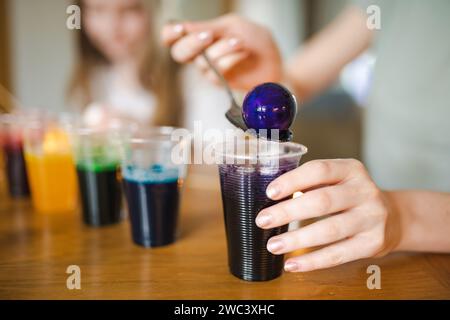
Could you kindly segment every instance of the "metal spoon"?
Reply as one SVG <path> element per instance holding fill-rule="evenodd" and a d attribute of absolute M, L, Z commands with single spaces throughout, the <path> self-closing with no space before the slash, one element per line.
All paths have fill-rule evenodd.
<path fill-rule="evenodd" d="M 221 73 L 215 66 L 204 51 L 201 54 L 211 69 L 219 79 L 226 91 L 229 97 L 231 102 L 231 106 L 225 114 L 226 118 L 235 126 L 245 131 L 248 129 L 242 117 L 242 109 L 238 104 L 227 81 L 226 81 L 224 77 Z"/>
<path fill-rule="evenodd" d="M 225 114 L 226 118 L 235 126 L 243 130 L 244 132 L 248 130 L 248 128 L 243 119 L 242 114 L 242 109 L 237 103 L 230 87 L 228 83 L 224 77 L 221 73 L 215 66 L 204 51 L 201 54 L 211 69 L 219 79 L 226 91 L 229 97 L 231 102 L 231 106 Z M 275 141 L 284 142 L 292 140 L 292 131 L 288 130 L 278 132 L 280 136 L 274 137 L 269 136 L 269 139 Z M 257 132 L 253 131 L 252 133 L 259 137 L 260 137 Z M 271 133 L 268 130 L 267 134 Z"/>
<path fill-rule="evenodd" d="M 201 54 L 211 69 L 219 79 L 226 91 L 229 97 L 231 102 L 231 106 L 229 110 L 225 114 L 226 118 L 235 126 L 245 131 L 248 129 L 242 117 L 242 111 L 241 107 L 237 104 L 236 100 L 228 83 L 224 77 L 221 73 L 212 62 L 207 55 L 204 50 Z M 171 24 L 178 23 L 180 20 L 172 18 L 168 19 L 167 23 Z"/>
<path fill-rule="evenodd" d="M 252 130 L 248 131 L 247 132 L 248 128 L 243 119 L 242 114 L 242 108 L 238 104 L 228 83 L 221 72 L 218 70 L 214 64 L 209 58 L 206 52 L 204 50 L 201 54 L 210 68 L 218 78 L 221 83 L 225 89 L 230 99 L 231 105 L 227 112 L 225 114 L 226 118 L 235 126 L 241 129 L 245 132 L 254 134 L 259 137 L 259 134 Z M 292 139 L 292 134 L 290 130 L 287 130 L 287 132 L 283 132 L 278 138 L 272 137 L 271 136 L 271 140 L 282 142 L 289 141 Z M 178 23 L 179 20 L 175 19 L 169 19 L 167 23 Z"/>

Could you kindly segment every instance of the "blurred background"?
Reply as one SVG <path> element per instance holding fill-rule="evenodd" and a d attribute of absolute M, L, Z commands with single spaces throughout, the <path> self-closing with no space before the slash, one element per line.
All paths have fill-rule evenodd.
<path fill-rule="evenodd" d="M 43 107 L 53 110 L 63 110 L 67 107 L 66 92 L 76 55 L 75 44 L 77 30 L 69 30 L 66 26 L 67 15 L 66 8 L 74 2 L 58 0 L 0 0 L 0 102 L 7 106 L 11 97 L 5 92 L 11 92 L 23 106 Z M 228 12 L 235 12 L 267 26 L 271 29 L 284 57 L 288 58 L 306 39 L 333 19 L 349 1 L 343 0 L 163 0 L 165 15 L 185 19 L 206 19 L 216 17 Z M 364 95 L 367 88 L 352 88 L 350 84 L 370 65 L 371 59 L 363 59 L 344 70 L 341 80 L 320 96 L 301 107 L 294 126 L 295 140 L 309 146 L 309 152 L 304 159 L 348 157 L 360 158 L 360 142 L 361 138 L 360 121 L 364 108 Z"/>

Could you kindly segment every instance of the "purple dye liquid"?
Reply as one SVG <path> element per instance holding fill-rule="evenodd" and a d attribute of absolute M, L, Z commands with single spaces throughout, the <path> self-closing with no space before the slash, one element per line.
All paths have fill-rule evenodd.
<path fill-rule="evenodd" d="M 256 216 L 262 209 L 280 202 L 274 201 L 266 197 L 266 189 L 270 182 L 287 171 L 294 169 L 298 166 L 298 158 L 280 160 L 278 168 L 255 165 L 251 166 L 228 164 L 219 165 L 219 169 L 225 225 L 228 248 L 228 260 L 230 272 L 237 277 L 249 281 L 264 281 L 274 279 L 282 274 L 284 255 L 272 255 L 266 248 L 267 242 L 271 237 L 288 231 L 288 225 L 266 230 L 259 228 L 255 223 Z"/>

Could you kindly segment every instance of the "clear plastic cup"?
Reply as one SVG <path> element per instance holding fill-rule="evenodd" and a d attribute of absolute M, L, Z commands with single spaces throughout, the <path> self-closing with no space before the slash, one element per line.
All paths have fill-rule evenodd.
<path fill-rule="evenodd" d="M 68 128 L 70 123 L 70 119 L 66 117 L 49 117 L 31 122 L 27 124 L 24 133 L 24 142 L 25 160 L 31 191 L 34 208 L 39 212 L 44 213 L 56 213 L 72 211 L 76 209 L 78 196 L 76 176 L 74 163 Z"/>
<path fill-rule="evenodd" d="M 228 252 L 228 261 L 230 272 L 238 278 L 249 281 L 265 281 L 273 279 L 281 275 L 283 268 L 284 255 L 274 255 L 266 250 L 267 240 L 288 230 L 288 225 L 266 230 L 259 228 L 255 223 L 256 216 L 262 209 L 275 204 L 280 201 L 274 201 L 266 197 L 266 189 L 271 181 L 283 174 L 298 167 L 301 156 L 307 152 L 307 148 L 297 143 L 281 143 L 258 139 L 239 141 L 235 143 L 220 143 L 215 146 L 216 161 L 218 161 Z"/>
<path fill-rule="evenodd" d="M 156 247 L 170 244 L 176 241 L 181 189 L 186 173 L 186 163 L 174 161 L 173 154 L 174 150 L 182 144 L 187 145 L 187 140 L 172 141 L 171 136 L 176 128 L 168 127 L 160 127 L 148 130 L 128 140 L 124 145 L 122 167 L 122 174 L 124 190 L 127 202 L 133 240 L 136 244 L 146 247 Z"/>
<path fill-rule="evenodd" d="M 23 150 L 23 128 L 25 121 L 23 116 L 16 114 L 4 114 L 0 116 L 0 144 L 4 157 L 4 166 L 8 185 L 8 189 L 10 196 L 15 198 L 24 197 L 28 197 L 30 193 Z"/>
<path fill-rule="evenodd" d="M 120 177 L 120 165 L 121 157 L 120 153 L 122 141 L 131 135 L 134 129 L 131 125 L 127 126 L 121 125 L 111 125 L 107 127 L 95 128 L 81 126 L 76 128 L 72 133 L 72 141 L 82 207 L 82 214 L 83 220 L 87 225 L 96 226 L 100 226 L 112 224 L 120 222 L 123 218 L 122 209 L 122 195 Z"/>

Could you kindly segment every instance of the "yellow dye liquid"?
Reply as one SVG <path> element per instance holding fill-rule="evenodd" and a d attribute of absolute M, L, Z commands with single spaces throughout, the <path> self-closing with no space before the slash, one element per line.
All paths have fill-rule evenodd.
<path fill-rule="evenodd" d="M 60 130 L 48 131 L 44 139 L 41 154 L 35 154 L 25 151 L 25 157 L 33 204 L 36 210 L 43 213 L 55 213 L 72 211 L 76 208 L 78 199 L 76 175 L 73 157 L 70 148 L 66 134 Z"/>

